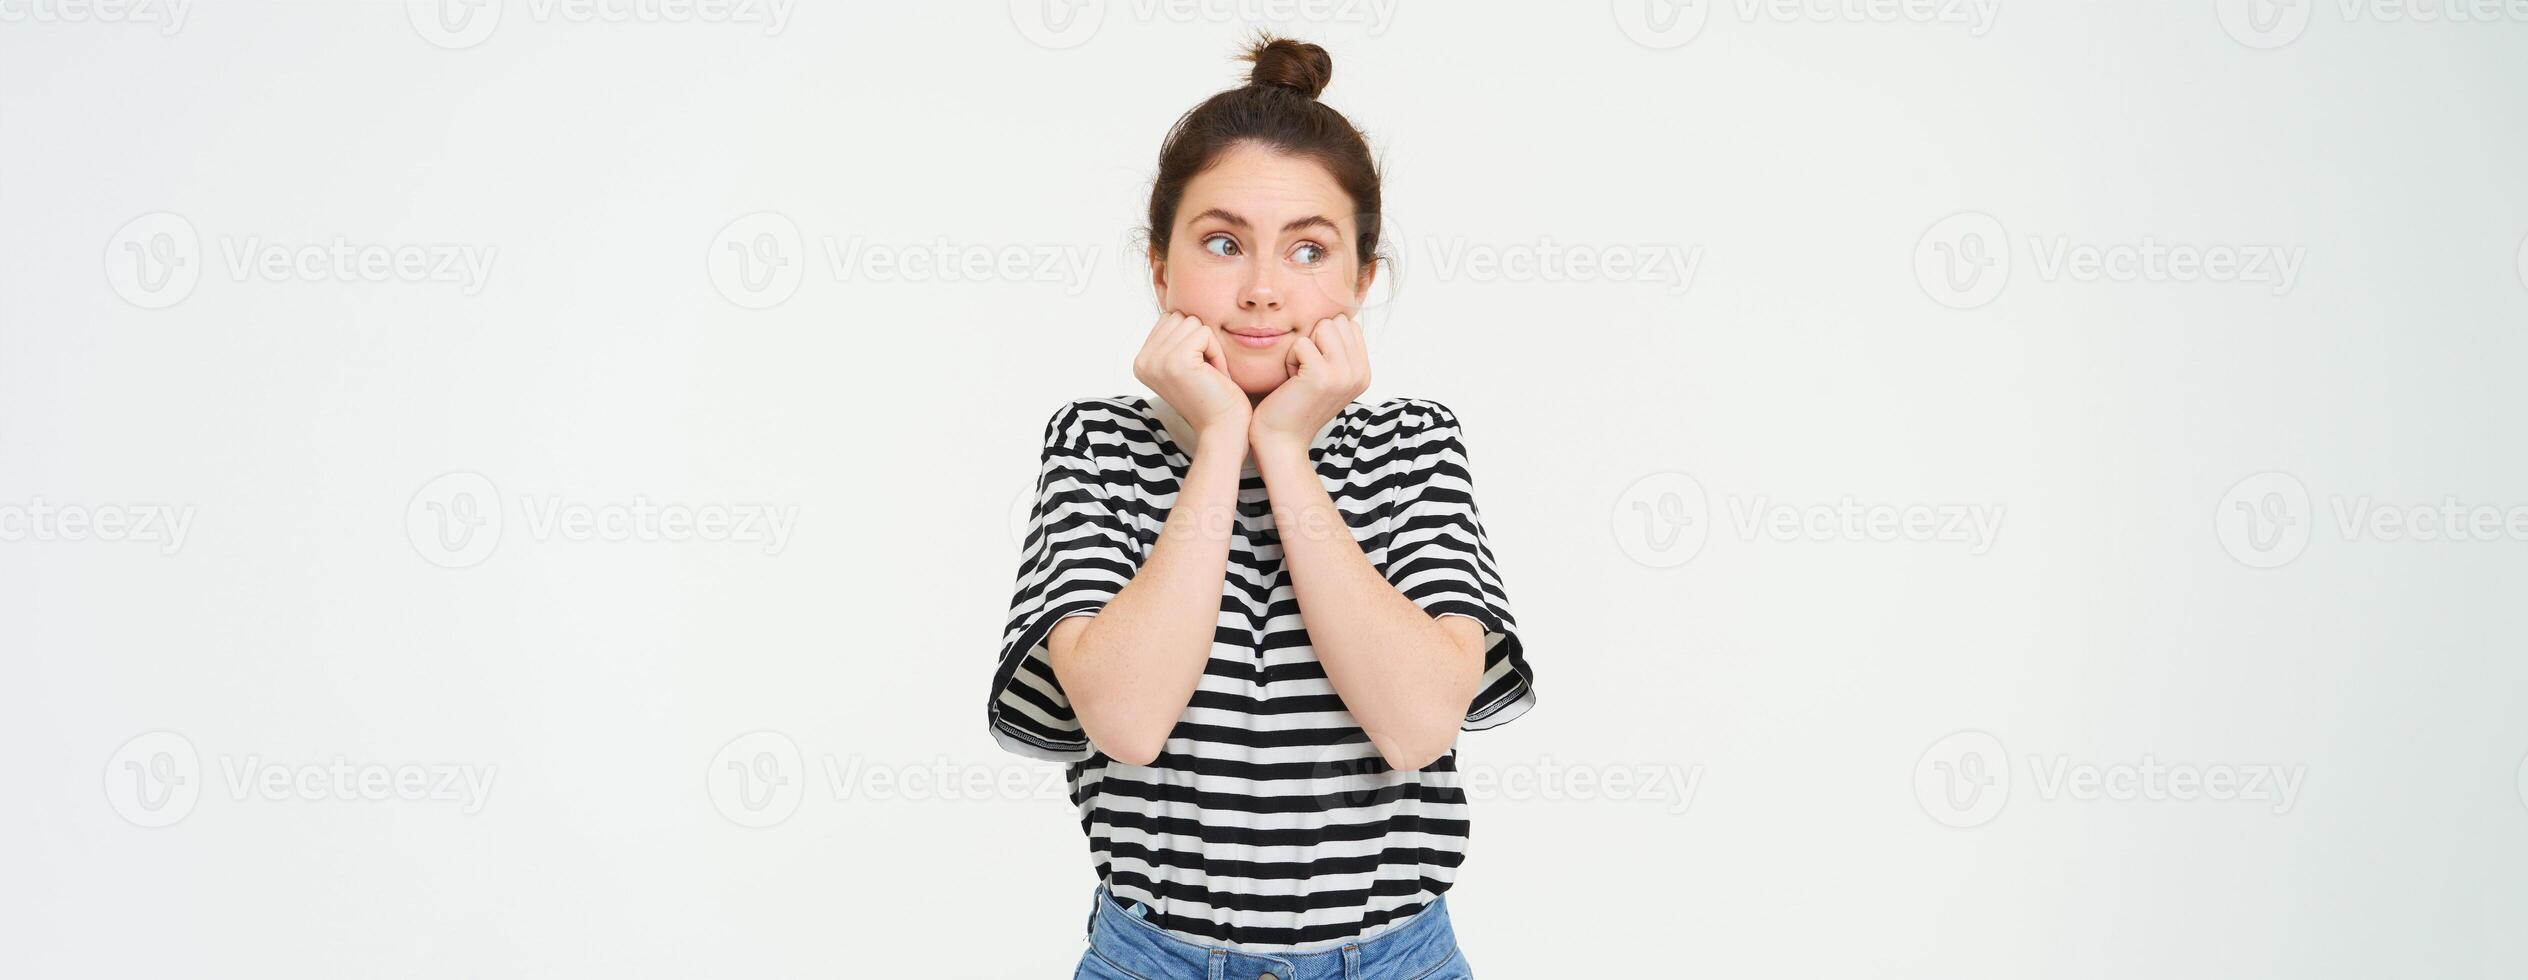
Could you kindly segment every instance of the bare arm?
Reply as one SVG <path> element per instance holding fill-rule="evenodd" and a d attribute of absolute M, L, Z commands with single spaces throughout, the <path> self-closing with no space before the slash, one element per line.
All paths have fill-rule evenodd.
<path fill-rule="evenodd" d="M 1307 633 L 1331 684 L 1387 763 L 1397 770 L 1420 770 L 1448 752 L 1481 682 L 1483 666 L 1483 625 L 1463 616 L 1434 617 L 1393 586 L 1367 558 L 1317 476 L 1304 443 L 1289 441 L 1256 444 L 1257 465 L 1272 499 L 1284 553 Z"/>
<path fill-rule="evenodd" d="M 1095 615 L 1066 617 L 1047 634 L 1048 660 L 1089 739 L 1108 756 L 1131 765 L 1147 765 L 1154 761 L 1195 691 L 1211 653 L 1223 592 L 1246 434 L 1241 420 L 1236 432 L 1200 432 L 1189 468 L 1156 545 L 1128 583 Z"/>

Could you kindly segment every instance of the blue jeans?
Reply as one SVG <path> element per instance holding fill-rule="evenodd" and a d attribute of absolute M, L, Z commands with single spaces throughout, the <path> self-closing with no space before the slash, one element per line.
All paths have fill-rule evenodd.
<path fill-rule="evenodd" d="M 1398 980 L 1470 980 L 1474 976 L 1456 943 L 1442 894 L 1407 922 L 1366 941 L 1310 953 L 1254 953 L 1234 947 L 1191 943 L 1146 921 L 1147 907 L 1136 901 L 1129 907 L 1119 904 L 1101 882 L 1095 893 L 1096 907 L 1089 921 L 1089 944 L 1073 980 Z"/>

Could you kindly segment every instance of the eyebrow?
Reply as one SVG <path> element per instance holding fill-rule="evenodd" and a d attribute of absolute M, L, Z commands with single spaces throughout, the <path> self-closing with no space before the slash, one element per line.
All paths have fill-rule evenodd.
<path fill-rule="evenodd" d="M 1310 227 L 1321 227 L 1336 237 L 1340 238 L 1340 230 L 1332 221 L 1321 215 L 1310 215 L 1286 223 L 1281 230 L 1286 233 Z M 1243 217 L 1215 207 L 1200 212 L 1189 221 L 1189 225 L 1207 218 L 1216 218 L 1234 227 L 1245 229 L 1253 227 Z"/>

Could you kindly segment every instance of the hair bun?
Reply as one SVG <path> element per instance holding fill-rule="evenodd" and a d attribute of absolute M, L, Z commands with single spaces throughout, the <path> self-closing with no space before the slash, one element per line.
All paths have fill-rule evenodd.
<path fill-rule="evenodd" d="M 1243 59 L 1254 63 L 1249 75 L 1249 85 L 1275 87 L 1292 90 L 1309 99 L 1315 99 L 1331 80 L 1332 59 L 1325 49 L 1316 44 L 1269 36 L 1259 40 Z"/>

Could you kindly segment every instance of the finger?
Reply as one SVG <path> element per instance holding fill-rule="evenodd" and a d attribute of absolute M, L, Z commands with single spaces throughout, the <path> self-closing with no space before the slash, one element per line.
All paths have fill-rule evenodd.
<path fill-rule="evenodd" d="M 1343 377 L 1352 363 L 1351 346 L 1347 338 L 1349 324 L 1348 319 L 1339 314 L 1325 320 L 1323 326 L 1316 332 L 1316 340 L 1320 350 L 1326 355 L 1324 359 L 1332 375 L 1337 378 Z"/>
<path fill-rule="evenodd" d="M 1344 318 L 1345 329 L 1343 333 L 1346 349 L 1346 364 L 1355 374 L 1355 380 L 1365 381 L 1369 371 L 1369 359 L 1366 349 L 1365 333 L 1357 320 L 1347 314 Z"/>
<path fill-rule="evenodd" d="M 1224 345 L 1220 343 L 1219 339 L 1212 331 L 1206 330 L 1202 332 L 1203 341 L 1201 351 L 1204 362 L 1216 369 L 1223 375 L 1227 375 L 1229 371 Z"/>
<path fill-rule="evenodd" d="M 1213 332 L 1202 323 L 1198 317 L 1187 314 L 1182 317 L 1175 343 L 1178 351 L 1183 352 L 1198 360 L 1202 358 L 1207 347 L 1214 341 Z"/>
<path fill-rule="evenodd" d="M 1180 348 L 1185 315 L 1171 309 L 1159 319 L 1146 339 L 1143 348 L 1143 354 L 1163 357 Z"/>
<path fill-rule="evenodd" d="M 1291 372 L 1294 377 L 1307 372 L 1314 378 L 1314 373 L 1324 369 L 1325 355 L 1318 342 L 1310 337 L 1301 337 L 1293 341 L 1291 358 L 1292 364 Z"/>

